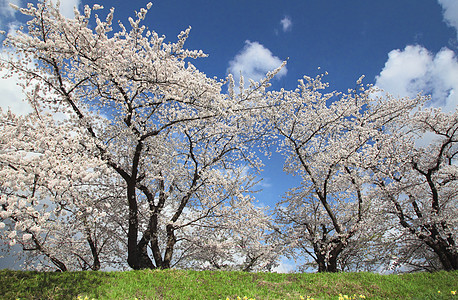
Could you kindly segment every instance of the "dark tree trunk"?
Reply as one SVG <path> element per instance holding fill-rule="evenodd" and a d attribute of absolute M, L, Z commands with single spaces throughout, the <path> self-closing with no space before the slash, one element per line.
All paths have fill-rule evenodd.
<path fill-rule="evenodd" d="M 93 259 L 93 263 L 91 267 L 92 270 L 96 271 L 100 270 L 101 265 L 98 251 L 95 243 L 89 235 L 87 239 L 88 243 L 90 247 Z"/>
<path fill-rule="evenodd" d="M 458 270 L 458 256 L 457 252 L 452 251 L 455 249 L 449 249 L 451 248 L 444 240 L 440 238 L 436 238 L 435 240 L 431 241 L 425 239 L 425 243 L 432 248 L 434 252 L 438 257 L 444 270 L 449 271 Z"/>
<path fill-rule="evenodd" d="M 136 199 L 135 188 L 135 182 L 128 182 L 127 191 L 128 204 L 129 208 L 128 233 L 128 259 L 127 259 L 129 266 L 133 269 L 140 269 L 139 262 L 139 256 L 137 248 L 138 230 L 138 208 Z"/>
<path fill-rule="evenodd" d="M 316 261 L 318 265 L 318 271 L 319 273 L 330 272 L 338 272 L 337 265 L 337 259 L 332 257 L 330 257 L 327 261 L 323 255 L 319 255 L 321 256 L 317 257 Z"/>
<path fill-rule="evenodd" d="M 326 272 L 338 272 L 337 263 L 337 257 L 335 257 L 331 256 L 328 261 L 327 264 Z"/>
<path fill-rule="evenodd" d="M 317 255 L 316 261 L 318 265 L 318 271 L 319 273 L 326 272 L 327 269 L 325 257 L 324 256 L 320 254 L 321 255 Z"/>
<path fill-rule="evenodd" d="M 127 193 L 129 208 L 129 214 L 128 237 L 128 264 L 131 268 L 135 270 L 144 269 L 151 269 L 155 267 L 148 255 L 147 250 L 147 243 L 138 242 L 138 208 L 136 196 L 136 188 L 134 180 L 133 182 L 128 182 L 127 189 Z"/>
<path fill-rule="evenodd" d="M 153 256 L 156 265 L 159 269 L 163 264 L 163 261 L 162 256 L 159 245 L 158 228 L 158 218 L 157 214 L 153 214 L 151 217 L 151 239 L 150 243 Z"/>
<path fill-rule="evenodd" d="M 318 273 L 327 272 L 339 272 L 337 265 L 338 258 L 339 254 L 343 251 L 344 247 L 344 243 L 340 241 L 336 243 L 329 253 L 328 257 L 326 259 L 326 250 L 322 250 L 327 248 L 327 244 L 319 245 L 314 246 L 316 258 L 315 260 L 318 265 Z"/>
<path fill-rule="evenodd" d="M 175 245 L 177 241 L 174 233 L 174 229 L 173 225 L 169 224 L 166 227 L 167 236 L 167 240 L 166 249 L 163 262 L 161 268 L 166 269 L 170 268 L 171 266 L 171 261 L 173 256 L 174 248 Z"/>

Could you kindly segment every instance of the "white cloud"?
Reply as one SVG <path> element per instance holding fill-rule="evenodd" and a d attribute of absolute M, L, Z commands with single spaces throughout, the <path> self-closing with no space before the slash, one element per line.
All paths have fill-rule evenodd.
<path fill-rule="evenodd" d="M 429 105 L 436 107 L 442 107 L 443 111 L 452 112 L 458 107 L 458 61 L 454 52 L 446 48 L 434 55 L 425 48 L 420 46 L 412 46 L 408 45 L 404 50 L 393 50 L 388 54 L 388 58 L 382 71 L 376 78 L 376 85 L 392 95 L 402 97 L 406 96 L 411 97 L 415 97 L 417 93 L 430 94 L 432 98 Z"/>
<path fill-rule="evenodd" d="M 10 3 L 20 7 L 21 5 L 21 1 L 19 0 L 0 0 L 0 16 L 4 17 L 8 17 L 10 18 L 14 17 L 16 10 L 12 8 L 9 4 Z"/>
<path fill-rule="evenodd" d="M 21 87 L 17 85 L 19 78 L 15 75 L 14 75 L 6 79 L 1 78 L 6 74 L 5 71 L 0 71 L 0 95 L 2 95 L 0 99 L 0 107 L 5 111 L 9 109 L 16 114 L 25 114 L 30 113 L 32 109 L 28 102 L 23 100 L 24 98 L 24 94 Z M 2 30 L 7 29 L 9 34 L 14 34 L 14 32 L 17 28 L 18 24 L 15 18 L 15 10 L 9 6 L 9 2 L 17 6 L 22 7 L 22 0 L 0 0 L 0 26 Z M 74 16 L 73 8 L 80 6 L 80 0 L 60 0 L 60 11 L 66 18 L 73 18 Z M 3 55 L 7 55 L 7 51 L 1 54 Z M 56 1 L 52 0 L 51 2 L 56 3 Z M 0 50 L 6 50 L 1 48 L 0 48 Z"/>
<path fill-rule="evenodd" d="M 8 4 L 11 3 L 19 7 L 23 7 L 21 0 L 0 0 L 0 25 L 5 25 L 1 23 L 2 19 L 9 18 L 14 18 L 14 17 L 16 11 Z M 74 18 L 74 7 L 79 7 L 81 3 L 81 0 L 60 0 L 60 9 L 61 14 L 68 18 Z M 54 0 L 50 0 L 54 4 L 58 1 Z"/>
<path fill-rule="evenodd" d="M 31 106 L 27 102 L 22 100 L 24 97 L 22 90 L 22 88 L 17 85 L 18 79 L 15 75 L 13 77 L 6 79 L 0 78 L 0 91 L 0 95 L 2 95 L 0 99 L 0 106 L 5 112 L 9 109 L 16 114 L 26 114 L 32 112 Z M 0 72 L 0 77 L 1 77 L 5 74 L 2 72 Z"/>
<path fill-rule="evenodd" d="M 438 0 L 439 4 L 442 6 L 443 10 L 443 17 L 445 21 L 450 27 L 454 27 L 457 33 L 457 39 L 458 37 L 458 1 L 456 0 Z"/>
<path fill-rule="evenodd" d="M 285 16 L 280 22 L 282 26 L 283 31 L 285 32 L 291 30 L 292 26 L 292 22 L 290 18 L 291 17 Z"/>
<path fill-rule="evenodd" d="M 27 102 L 23 100 L 25 98 L 22 89 L 18 84 L 20 82 L 19 78 L 17 74 L 13 74 L 4 80 L 3 76 L 10 74 L 5 70 L 0 70 L 0 106 L 5 112 L 9 109 L 16 114 L 26 114 L 31 112 L 32 110 L 31 106 Z M 14 55 L 10 53 L 5 49 L 0 49 L 0 58 L 4 60 L 9 60 L 8 55 Z"/>
<path fill-rule="evenodd" d="M 61 14 L 67 18 L 69 18 L 73 19 L 74 17 L 74 9 L 75 5 L 78 9 L 82 1 L 78 0 L 61 0 L 59 10 Z M 52 0 L 51 2 L 55 4 L 56 2 L 56 0 Z"/>
<path fill-rule="evenodd" d="M 26 114 L 32 111 L 31 107 L 26 101 L 21 100 L 25 98 L 21 87 L 18 86 L 19 80 L 18 76 L 14 74 L 8 78 L 4 79 L 3 77 L 8 74 L 6 70 L 0 70 L 0 106 L 5 112 L 9 109 L 16 114 Z M 2 53 L 1 56 L 5 58 L 6 53 Z"/>
<path fill-rule="evenodd" d="M 229 72 L 234 75 L 234 79 L 238 82 L 241 73 L 246 79 L 252 79 L 257 81 L 265 77 L 266 73 L 277 68 L 282 64 L 282 60 L 272 54 L 270 50 L 266 48 L 258 42 L 252 42 L 247 40 L 245 43 L 245 47 L 229 63 Z M 287 74 L 287 69 L 285 65 L 275 77 L 280 78 Z"/>
<path fill-rule="evenodd" d="M 20 7 L 21 5 L 21 1 L 19 0 L 0 0 L 0 30 L 4 30 L 5 32 L 5 27 L 7 27 L 10 22 L 14 21 L 14 17 L 16 12 L 16 10 L 12 8 L 9 4 L 10 3 Z"/>
<path fill-rule="evenodd" d="M 78 8 L 80 4 L 80 0 L 64 0 L 66 1 L 61 1 L 60 8 L 60 10 L 61 14 L 68 18 L 74 18 L 74 7 L 76 7 Z"/>
<path fill-rule="evenodd" d="M 22 89 L 16 85 L 18 79 L 14 78 L 10 78 L 8 79 L 0 79 L 0 93 L 2 96 L 0 102 L 0 107 L 6 112 L 9 108 L 14 114 L 26 114 L 32 111 L 30 105 L 26 102 L 22 100 L 23 96 Z"/>
<path fill-rule="evenodd" d="M 294 271 L 296 267 L 294 261 L 289 260 L 284 257 L 282 257 L 279 263 L 279 265 L 272 270 L 273 272 L 282 273 L 290 273 Z"/>

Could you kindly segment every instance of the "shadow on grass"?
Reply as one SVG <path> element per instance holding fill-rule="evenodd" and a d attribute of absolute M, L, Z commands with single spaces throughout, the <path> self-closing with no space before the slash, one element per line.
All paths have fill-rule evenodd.
<path fill-rule="evenodd" d="M 109 274 L 101 272 L 65 272 L 61 273 L 57 272 L 26 272 L 22 271 L 0 270 L 0 295 L 1 299 L 76 299 L 79 295 L 97 298 L 101 297 L 103 292 L 99 288 L 105 280 L 109 280 Z"/>

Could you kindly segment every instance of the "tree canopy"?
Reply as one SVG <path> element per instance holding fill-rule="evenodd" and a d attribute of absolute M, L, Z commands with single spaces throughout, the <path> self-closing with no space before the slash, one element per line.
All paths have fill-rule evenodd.
<path fill-rule="evenodd" d="M 22 116 L 0 111 L 0 234 L 12 246 L 19 243 L 31 268 L 67 270 L 113 268 L 168 268 L 272 270 L 282 255 L 305 260 L 304 270 L 313 265 L 321 272 L 335 272 L 339 270 L 375 270 L 396 265 L 406 269 L 457 270 L 457 195 L 458 111 L 447 113 L 427 107 L 428 97 L 398 99 L 358 80 L 357 87 L 345 93 L 331 92 L 321 76 L 301 79 L 295 91 L 271 90 L 269 82 L 286 63 L 269 73 L 262 80 L 235 83 L 231 74 L 224 79 L 210 78 L 192 65 L 192 60 L 207 56 L 200 50 L 189 50 L 184 47 L 190 28 L 181 32 L 173 44 L 142 24 L 151 3 L 131 17 L 127 26 L 118 21 L 119 31 L 114 29 L 115 14 L 112 8 L 103 20 L 92 11 L 102 9 L 100 5 L 87 6 L 72 19 L 65 18 L 49 0 L 18 10 L 29 18 L 27 28 L 8 35 L 5 44 L 7 55 L 0 59 L 0 69 L 19 75 L 26 99 L 33 109 L 32 113 Z M 256 204 L 255 189 L 262 165 L 261 151 L 274 147 L 285 159 L 284 171 L 302 178 L 300 185 L 286 193 L 273 211 Z"/>

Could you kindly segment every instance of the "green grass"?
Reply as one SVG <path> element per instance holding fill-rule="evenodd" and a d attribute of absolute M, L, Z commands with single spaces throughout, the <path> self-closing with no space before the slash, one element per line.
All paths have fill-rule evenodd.
<path fill-rule="evenodd" d="M 88 297 L 88 299 L 221 299 L 237 299 L 237 296 L 258 299 L 300 299 L 309 296 L 315 299 L 339 299 L 339 295 L 363 295 L 368 299 L 458 299 L 458 271 L 450 272 L 404 274 L 400 275 L 381 275 L 369 273 L 302 274 L 253 273 L 214 271 L 160 270 L 129 271 L 125 272 L 76 272 L 52 273 L 0 270 L 0 299 L 75 299 Z M 457 291 L 456 295 L 452 295 L 450 291 Z"/>

